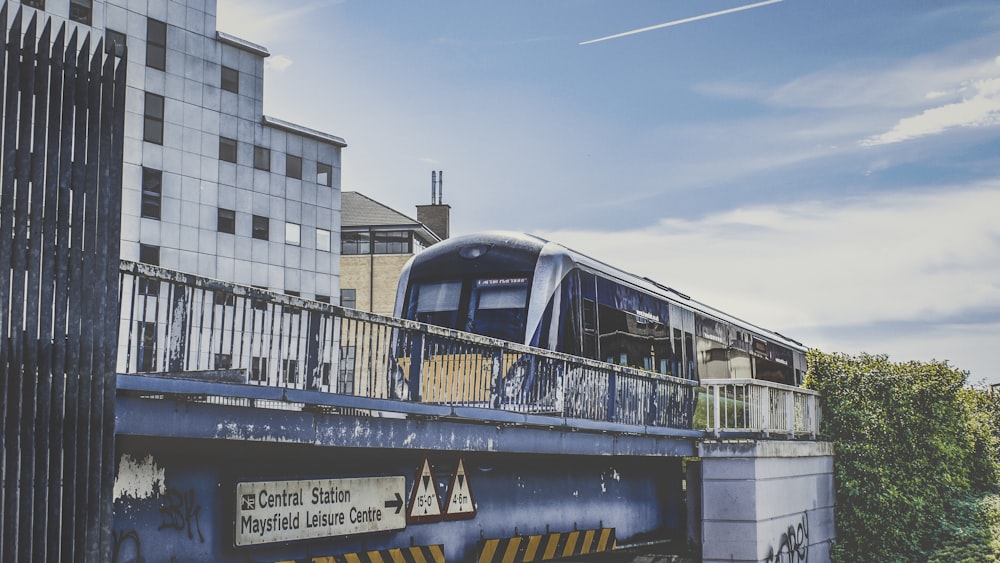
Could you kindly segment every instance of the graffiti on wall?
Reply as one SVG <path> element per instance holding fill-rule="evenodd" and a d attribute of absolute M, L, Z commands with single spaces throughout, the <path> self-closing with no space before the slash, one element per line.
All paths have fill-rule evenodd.
<path fill-rule="evenodd" d="M 184 492 L 180 492 L 174 489 L 168 489 L 163 497 L 163 503 L 160 510 L 162 520 L 158 530 L 170 529 L 181 531 L 186 530 L 189 539 L 194 540 L 196 531 L 199 542 L 204 543 L 205 539 L 200 526 L 200 519 L 201 505 L 197 503 L 194 489 Z"/>
<path fill-rule="evenodd" d="M 800 522 L 796 525 L 789 525 L 786 531 L 781 535 L 776 546 L 771 546 L 764 561 L 768 563 L 806 563 L 808 559 L 809 545 L 808 541 L 809 537 L 808 516 L 807 512 L 803 512 Z"/>

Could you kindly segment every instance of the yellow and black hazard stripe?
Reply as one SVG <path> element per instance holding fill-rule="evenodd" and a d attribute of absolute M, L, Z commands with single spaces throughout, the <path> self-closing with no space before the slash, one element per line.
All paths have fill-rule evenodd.
<path fill-rule="evenodd" d="M 316 557 L 312 558 L 312 563 L 445 563 L 443 545 L 430 545 L 428 546 L 416 546 L 352 553 L 322 557 Z"/>
<path fill-rule="evenodd" d="M 476 563 L 527 563 L 607 551 L 615 549 L 616 545 L 615 528 L 601 528 L 600 529 L 584 530 L 481 540 Z"/>
<path fill-rule="evenodd" d="M 275 563 L 445 563 L 443 545 L 430 545 L 428 546 L 417 546 L 341 554 Z"/>

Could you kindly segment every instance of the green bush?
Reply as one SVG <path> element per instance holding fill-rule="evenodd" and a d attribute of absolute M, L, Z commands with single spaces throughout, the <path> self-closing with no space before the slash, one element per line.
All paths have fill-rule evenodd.
<path fill-rule="evenodd" d="M 805 385 L 822 393 L 823 415 L 822 437 L 835 443 L 835 463 L 837 544 L 834 550 L 835 561 L 925 561 L 941 543 L 941 531 L 955 500 L 997 488 L 996 399 L 984 392 L 966 389 L 967 374 L 941 362 L 918 362 L 892 363 L 885 355 L 830 355 L 814 350 L 809 353 L 810 370 Z"/>
<path fill-rule="evenodd" d="M 927 559 L 928 563 L 972 563 L 1000 561 L 1000 496 L 990 494 L 982 497 L 974 497 L 959 498 L 952 501 L 940 530 L 939 545 Z"/>

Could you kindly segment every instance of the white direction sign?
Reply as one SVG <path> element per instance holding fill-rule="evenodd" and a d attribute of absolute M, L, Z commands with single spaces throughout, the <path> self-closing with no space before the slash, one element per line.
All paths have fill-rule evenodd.
<path fill-rule="evenodd" d="M 401 476 L 287 481 L 249 482 L 236 483 L 235 544 L 240 546 L 401 529 L 406 528 L 406 514 L 404 510 L 405 478 Z"/>

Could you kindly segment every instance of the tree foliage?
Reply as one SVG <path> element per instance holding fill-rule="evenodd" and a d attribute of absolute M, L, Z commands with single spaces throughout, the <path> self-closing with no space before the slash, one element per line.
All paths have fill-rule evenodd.
<path fill-rule="evenodd" d="M 966 387 L 967 375 L 943 362 L 918 362 L 892 363 L 885 355 L 830 355 L 814 350 L 809 353 L 810 371 L 805 385 L 821 392 L 823 408 L 822 437 L 835 443 L 835 466 L 837 545 L 833 553 L 837 561 L 926 561 L 942 540 L 941 531 L 955 500 L 994 489 L 997 484 L 997 397 Z"/>

